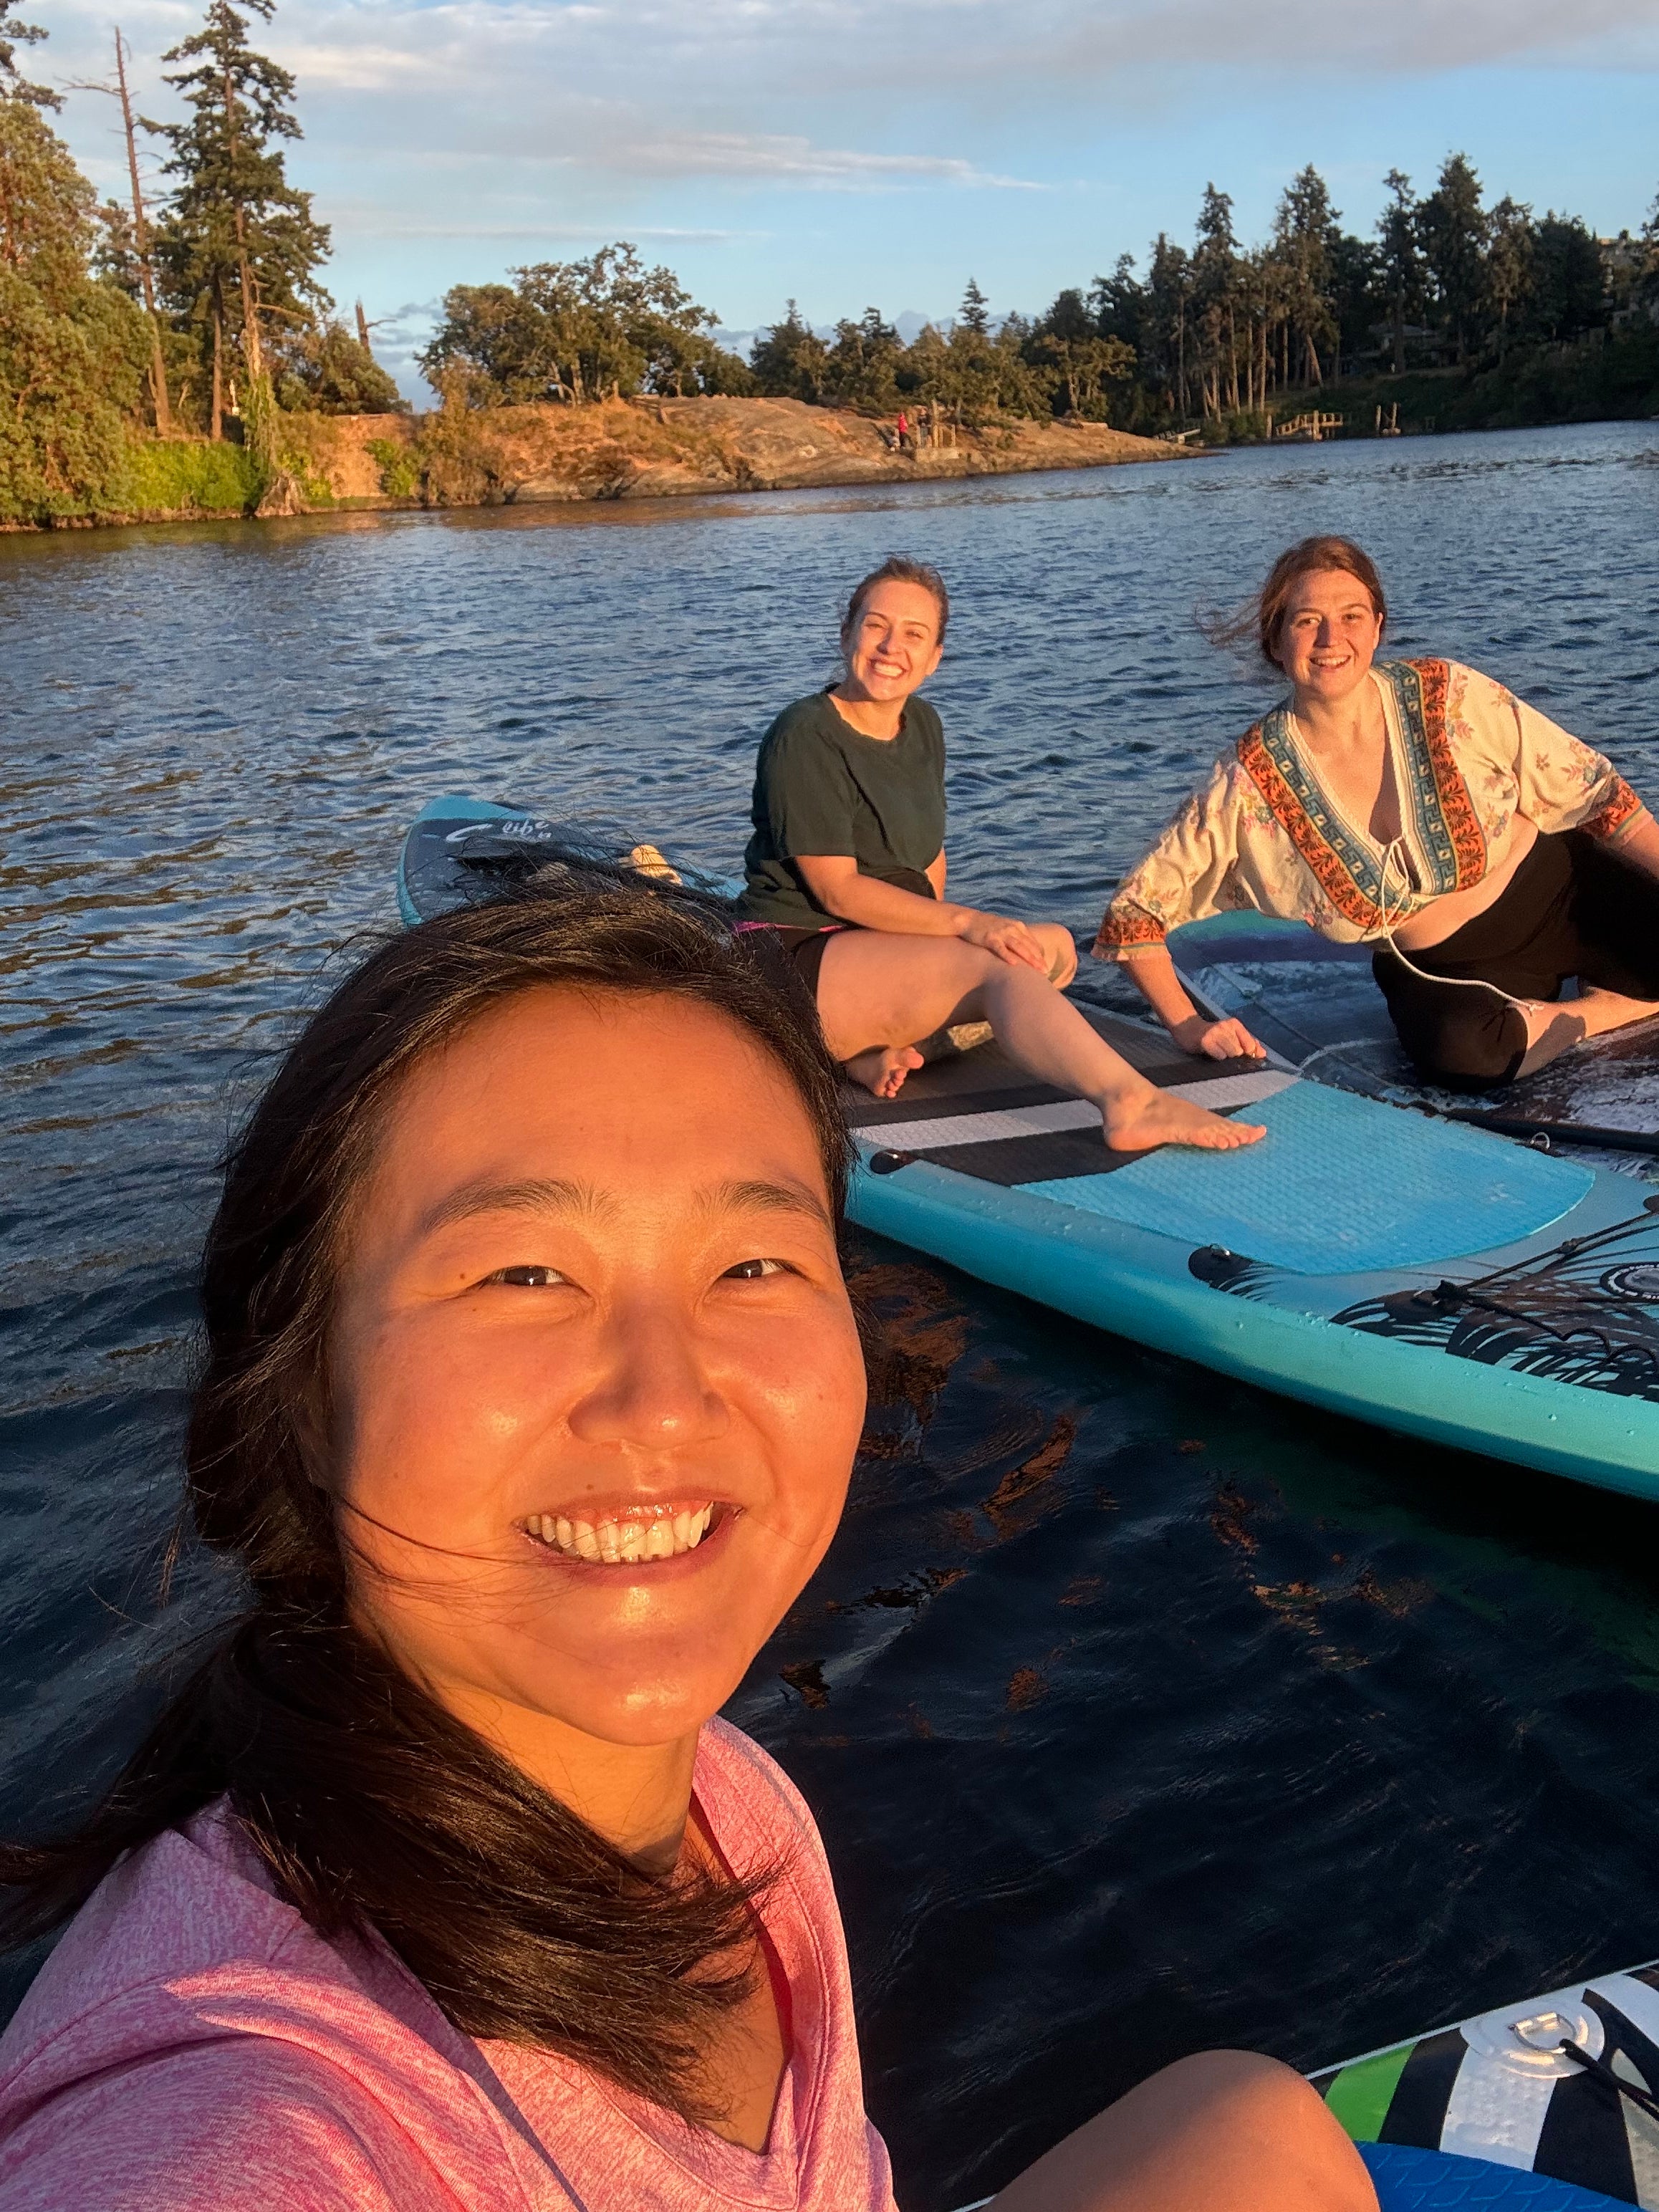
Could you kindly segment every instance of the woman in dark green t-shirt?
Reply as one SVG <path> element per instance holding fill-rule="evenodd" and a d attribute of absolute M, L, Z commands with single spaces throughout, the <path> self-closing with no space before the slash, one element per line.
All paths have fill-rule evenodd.
<path fill-rule="evenodd" d="M 1173 1142 L 1228 1150 L 1261 1136 L 1261 1127 L 1221 1119 L 1152 1085 L 1111 1049 L 1059 990 L 1076 972 L 1075 944 L 1062 924 L 1025 922 L 945 899 L 944 738 L 936 710 L 915 695 L 939 665 L 949 610 L 945 584 L 933 568 L 895 556 L 857 586 L 841 629 L 844 675 L 836 685 L 787 708 L 765 734 L 757 766 L 744 905 L 749 927 L 770 931 L 813 995 L 829 1044 L 850 1076 L 880 1097 L 893 1097 L 921 1059 L 914 1041 L 947 1026 L 988 1021 L 1006 1052 L 1042 1080 L 1099 1103 L 1107 1141 L 1118 1150 Z"/>

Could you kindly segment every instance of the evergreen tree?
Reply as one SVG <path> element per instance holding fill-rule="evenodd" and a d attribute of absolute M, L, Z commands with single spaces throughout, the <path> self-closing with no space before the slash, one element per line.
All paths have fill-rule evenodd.
<path fill-rule="evenodd" d="M 14 100 L 35 107 L 57 109 L 62 106 L 61 98 L 52 88 L 24 78 L 17 57 L 17 47 L 38 44 L 47 36 L 43 27 L 26 22 L 12 10 L 8 0 L 0 0 L 0 99 Z"/>
<path fill-rule="evenodd" d="M 290 110 L 295 78 L 247 43 L 247 15 L 270 20 L 275 0 L 209 0 L 204 28 L 162 58 L 185 65 L 167 76 L 191 112 L 183 123 L 144 125 L 166 141 L 170 153 L 163 172 L 176 181 L 173 200 L 157 238 L 158 256 L 174 307 L 199 321 L 210 352 L 210 434 L 220 436 L 228 375 L 238 356 L 257 431 L 270 401 L 270 347 L 274 326 L 288 339 L 299 339 L 332 304 L 316 275 L 329 250 L 329 230 L 313 217 L 311 196 L 289 184 L 281 144 L 303 135 Z"/>
<path fill-rule="evenodd" d="M 957 420 L 976 428 L 1000 408 L 1008 383 L 1007 357 L 985 330 L 977 330 L 958 319 L 951 332 L 938 391 L 933 395 L 953 410 Z"/>
<path fill-rule="evenodd" d="M 36 521 L 121 507 L 126 463 L 125 416 L 138 403 L 149 343 L 142 316 L 120 290 L 90 276 L 88 261 L 94 244 L 95 196 L 34 100 L 0 98 L 0 520 Z"/>
<path fill-rule="evenodd" d="M 793 398 L 813 404 L 823 398 L 828 349 L 801 317 L 795 299 L 787 301 L 784 318 L 764 332 L 751 349 L 750 367 L 760 392 L 765 395 Z"/>
<path fill-rule="evenodd" d="M 1337 215 L 1322 179 L 1310 164 L 1292 179 L 1282 197 L 1276 214 L 1273 250 L 1284 279 L 1287 337 L 1296 343 L 1284 366 L 1285 382 L 1298 377 L 1316 386 L 1324 381 L 1320 348 L 1334 343 L 1339 331 L 1332 299 L 1333 249 L 1340 233 Z"/>
<path fill-rule="evenodd" d="M 971 275 L 966 285 L 957 319 L 962 327 L 976 335 L 984 336 L 989 333 L 988 302 Z"/>
<path fill-rule="evenodd" d="M 1139 352 L 1143 343 L 1143 325 L 1146 307 L 1146 289 L 1134 275 L 1134 257 L 1126 252 L 1119 256 L 1110 276 L 1096 276 L 1088 295 L 1099 334 L 1103 337 L 1115 337 Z"/>
<path fill-rule="evenodd" d="M 1338 229 L 1329 243 L 1329 295 L 1335 322 L 1338 366 L 1370 349 L 1371 342 L 1388 312 L 1381 252 L 1375 244 Z"/>
<path fill-rule="evenodd" d="M 1449 154 L 1441 169 L 1436 191 L 1422 203 L 1418 217 L 1424 257 L 1456 362 L 1463 365 L 1479 331 L 1486 283 L 1485 262 L 1490 221 L 1482 206 L 1480 180 L 1466 155 Z"/>
<path fill-rule="evenodd" d="M 1237 412 L 1239 403 L 1237 322 L 1239 255 L 1232 225 L 1232 199 L 1209 182 L 1206 186 L 1196 225 L 1191 272 L 1198 374 L 1203 411 L 1207 417 L 1219 418 L 1225 407 Z"/>
<path fill-rule="evenodd" d="M 1146 289 L 1146 342 L 1141 357 L 1164 392 L 1167 409 L 1181 419 L 1189 415 L 1188 313 L 1192 289 L 1189 259 L 1183 247 L 1172 245 L 1161 232 L 1153 245 Z"/>
<path fill-rule="evenodd" d="M 1424 267 L 1419 245 L 1419 207 L 1412 193 L 1409 177 L 1395 167 L 1389 172 L 1383 182 L 1390 198 L 1377 224 L 1380 253 L 1380 281 L 1389 307 L 1393 374 L 1404 374 L 1407 321 L 1422 313 L 1424 302 Z"/>
<path fill-rule="evenodd" d="M 1025 351 L 1029 363 L 1048 373 L 1057 406 L 1063 395 L 1065 414 L 1085 419 L 1107 419 L 1110 408 L 1103 386 L 1124 383 L 1133 372 L 1133 349 L 1115 337 L 1103 337 L 1079 289 L 1068 289 L 1059 295 L 1046 315 L 1036 323 Z"/>
<path fill-rule="evenodd" d="M 1488 307 L 1496 319 L 1496 344 L 1500 361 L 1505 357 L 1510 340 L 1523 324 L 1534 289 L 1534 254 L 1535 234 L 1530 208 L 1506 196 L 1494 205 L 1489 215 L 1486 268 Z"/>
<path fill-rule="evenodd" d="M 403 399 L 392 378 L 377 364 L 369 349 L 336 321 L 319 330 L 307 331 L 298 346 L 291 349 L 276 394 L 280 405 L 291 410 L 331 414 L 410 412 L 409 403 Z"/>
<path fill-rule="evenodd" d="M 824 396 L 833 403 L 889 413 L 896 406 L 899 396 L 897 374 L 903 349 L 896 331 L 872 306 L 860 320 L 843 319 L 837 324 L 836 342 L 829 350 L 825 364 Z"/>
<path fill-rule="evenodd" d="M 1537 224 L 1534 244 L 1534 318 L 1540 336 L 1553 340 L 1579 337 L 1604 320 L 1607 307 L 1607 275 L 1597 241 L 1581 219 L 1558 216 L 1552 210 Z"/>

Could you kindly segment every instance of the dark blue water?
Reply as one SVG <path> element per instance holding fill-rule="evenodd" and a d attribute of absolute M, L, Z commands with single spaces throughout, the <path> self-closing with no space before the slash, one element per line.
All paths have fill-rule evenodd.
<path fill-rule="evenodd" d="M 956 595 L 949 658 L 933 687 L 951 746 L 951 878 L 961 895 L 1089 927 L 1120 869 L 1271 687 L 1202 645 L 1194 611 L 1237 599 L 1283 543 L 1315 528 L 1356 532 L 1383 563 L 1401 647 L 1471 659 L 1613 751 L 1637 785 L 1659 796 L 1659 425 L 1234 453 L 1166 466 L 869 494 L 0 538 L 0 1313 L 6 1383 L 0 1426 L 0 1819 L 18 1822 L 108 1771 L 143 1710 L 145 1666 L 231 1595 L 196 1568 L 158 1620 L 156 1570 L 176 1501 L 176 1441 L 191 1350 L 192 1255 L 212 1197 L 212 1159 L 301 1010 L 364 933 L 388 926 L 400 833 L 425 797 L 455 787 L 629 817 L 642 835 L 722 868 L 739 849 L 756 739 L 775 708 L 830 672 L 836 602 L 862 568 L 898 547 L 939 562 Z M 1659 1946 L 1659 1513 L 1319 1416 L 1091 1332 L 873 1243 L 859 1259 L 902 1352 L 837 1545 L 733 1707 L 790 1766 L 819 1813 L 842 1885 L 864 2022 L 870 2099 L 915 2212 L 981 2195 L 1106 2099 L 1184 2050 L 1241 2041 L 1310 2065 Z"/>

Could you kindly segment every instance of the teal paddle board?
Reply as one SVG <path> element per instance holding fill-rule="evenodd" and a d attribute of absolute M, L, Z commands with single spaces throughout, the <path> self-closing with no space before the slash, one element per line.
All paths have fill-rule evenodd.
<path fill-rule="evenodd" d="M 860 1225 L 1090 1323 L 1296 1399 L 1409 1434 L 1644 1497 L 1659 1498 L 1659 1190 L 1605 1169 L 1309 1079 L 1283 1051 L 1268 1061 L 1211 1062 L 1181 1055 L 1159 1031 L 1121 1016 L 1084 1009 L 1103 1035 L 1154 1083 L 1213 1109 L 1266 1124 L 1267 1139 L 1241 1153 L 1109 1154 L 1089 1103 L 1033 1081 L 993 1043 L 926 1066 L 888 1103 L 848 1087 L 847 1108 L 860 1152 L 850 1208 Z M 583 856 L 623 860 L 635 849 L 631 830 L 556 823 L 522 807 L 451 797 L 433 801 L 409 830 L 398 874 L 399 908 L 411 922 Z"/>

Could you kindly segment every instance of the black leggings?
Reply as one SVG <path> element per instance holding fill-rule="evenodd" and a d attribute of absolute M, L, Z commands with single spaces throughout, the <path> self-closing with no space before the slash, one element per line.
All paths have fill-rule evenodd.
<path fill-rule="evenodd" d="M 1634 868 L 1601 841 L 1579 831 L 1540 836 L 1498 900 L 1442 942 L 1408 957 L 1414 967 L 1448 981 L 1425 981 L 1387 945 L 1373 955 L 1373 970 L 1401 1043 L 1423 1076 L 1450 1087 L 1475 1091 L 1512 1081 L 1527 1051 L 1524 1017 L 1508 998 L 1555 1002 L 1567 977 L 1638 1000 L 1659 1000 L 1659 881 Z M 1498 986 L 1498 992 L 1469 988 L 1475 981 Z"/>

